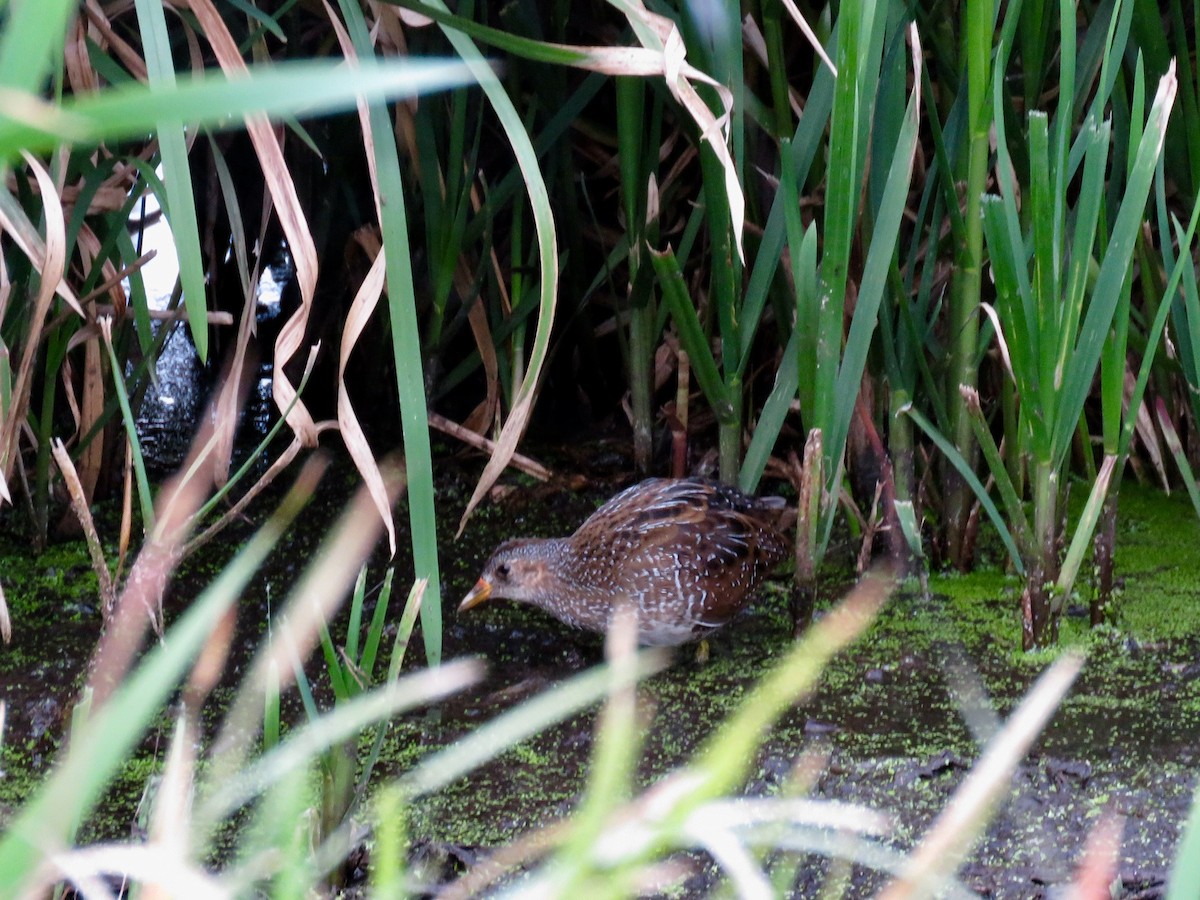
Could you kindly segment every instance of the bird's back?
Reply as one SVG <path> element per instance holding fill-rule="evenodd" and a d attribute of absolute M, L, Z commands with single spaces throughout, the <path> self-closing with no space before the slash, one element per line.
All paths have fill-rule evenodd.
<path fill-rule="evenodd" d="M 750 594 L 787 554 L 787 542 L 776 526 L 784 503 L 779 498 L 756 499 L 726 485 L 697 479 L 652 479 L 636 485 L 612 498 L 581 526 L 571 540 L 581 561 L 599 563 L 590 576 L 606 583 L 595 586 L 610 590 L 615 602 L 631 601 L 638 610 L 640 639 L 647 644 L 679 644 L 697 638 L 729 621 L 745 604 Z"/>

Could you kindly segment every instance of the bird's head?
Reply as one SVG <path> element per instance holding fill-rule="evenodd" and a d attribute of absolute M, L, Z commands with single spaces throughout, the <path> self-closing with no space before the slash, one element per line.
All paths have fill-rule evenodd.
<path fill-rule="evenodd" d="M 553 592 L 557 579 L 551 564 L 553 554 L 551 548 L 553 541 L 534 539 L 518 539 L 505 542 L 498 547 L 484 567 L 481 577 L 459 605 L 458 611 L 463 612 L 481 604 L 491 598 L 507 599 L 535 604 Z"/>

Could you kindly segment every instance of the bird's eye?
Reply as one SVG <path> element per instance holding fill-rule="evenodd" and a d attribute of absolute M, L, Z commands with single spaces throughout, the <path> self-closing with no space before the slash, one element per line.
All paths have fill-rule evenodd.
<path fill-rule="evenodd" d="M 510 574 L 510 565 L 507 563 L 501 563 L 496 570 L 497 576 L 502 579 L 507 579 Z"/>

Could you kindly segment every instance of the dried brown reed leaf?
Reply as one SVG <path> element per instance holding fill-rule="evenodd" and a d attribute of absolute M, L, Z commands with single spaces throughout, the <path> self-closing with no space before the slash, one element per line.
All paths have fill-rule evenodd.
<path fill-rule="evenodd" d="M 249 504 L 276 478 L 288 469 L 291 464 L 298 456 L 303 447 L 298 438 L 294 438 L 287 448 L 276 458 L 268 469 L 218 520 L 208 527 L 184 547 L 182 556 L 187 557 L 214 538 L 232 521 L 242 516 Z"/>
<path fill-rule="evenodd" d="M 84 369 L 79 399 L 74 396 L 74 385 L 65 386 L 72 410 L 76 415 L 76 431 L 80 439 L 91 432 L 106 413 L 107 403 L 104 360 L 94 329 L 86 328 L 77 331 L 72 337 L 70 347 L 83 343 Z M 118 270 L 109 256 L 102 256 L 101 242 L 90 227 L 86 225 L 77 234 L 76 246 L 85 277 L 91 278 L 93 265 L 99 260 L 102 274 L 116 317 L 124 317 L 127 307 L 127 299 Z M 103 431 L 97 431 L 92 439 L 81 448 L 78 463 L 79 477 L 87 503 L 91 502 L 103 471 L 105 436 Z M 110 335 L 104 338 L 111 343 Z"/>
<path fill-rule="evenodd" d="M 115 31 L 109 18 L 97 0 L 86 0 L 82 8 L 89 24 L 89 34 L 100 48 L 106 51 L 112 50 L 121 64 L 139 81 L 146 82 L 148 77 L 144 60 L 139 52 L 127 42 Z M 123 8 L 127 9 L 132 8 L 130 3 Z"/>
<path fill-rule="evenodd" d="M 491 488 L 515 455 L 517 446 L 524 433 L 538 392 L 541 367 L 544 362 L 544 357 L 527 370 L 516 395 L 510 414 L 493 446 L 493 452 L 486 465 L 460 519 L 456 535 L 461 535 L 472 512 Z M 553 304 L 548 311 L 543 311 L 538 323 L 539 334 L 544 330 L 548 333 L 553 321 Z M 551 296 L 556 296 L 558 272 L 554 271 L 543 271 L 543 276 L 552 283 L 550 289 Z M 539 241 L 547 241 L 555 248 L 557 243 L 551 218 L 549 234 L 539 234 Z M 541 222 L 535 218 L 535 223 Z"/>
<path fill-rule="evenodd" d="M 150 309 L 146 311 L 150 320 L 156 322 L 166 322 L 171 323 L 186 322 L 188 318 L 187 310 L 182 305 L 174 309 Z M 206 313 L 205 318 L 209 325 L 220 326 L 230 326 L 235 324 L 233 315 L 227 312 L 210 310 Z M 112 305 L 106 304 L 95 304 L 95 312 L 98 317 L 108 316 L 115 317 L 116 311 Z"/>
<path fill-rule="evenodd" d="M 392 504 L 379 467 L 350 401 L 345 379 L 346 368 L 353 348 L 370 322 L 385 287 L 386 255 L 373 229 L 363 228 L 353 236 L 373 260 L 371 268 L 356 294 L 343 326 L 339 352 L 337 413 L 339 431 L 355 465 L 362 477 L 388 535 L 391 554 L 395 555 L 397 548 L 396 532 L 391 510 Z M 361 101 L 357 105 L 377 216 L 381 219 L 380 198 L 374 151 L 374 137 L 366 104 Z M 357 57 L 350 37 L 328 2 L 323 2 L 324 7 L 345 56 L 352 65 Z"/>
<path fill-rule="evenodd" d="M 519 390 L 513 409 L 482 475 L 460 523 L 460 533 L 470 513 L 482 498 L 511 459 L 525 428 L 535 395 L 540 366 L 536 366 L 528 372 Z M 380 194 L 376 172 L 374 168 L 373 135 L 365 105 L 360 102 L 359 113 L 374 194 L 378 211 Z M 327 1 L 322 0 L 344 55 L 352 62 L 356 54 L 347 33 Z M 483 335 L 476 317 L 472 320 L 472 328 L 478 341 Z M 411 139 L 411 124 L 401 115 L 398 127 L 402 129 L 408 125 L 407 133 Z M 546 273 L 547 278 L 556 279 L 557 272 Z M 385 24 L 390 28 L 394 20 L 388 18 Z M 538 327 L 549 327 L 549 322 L 541 322 Z M 375 7 L 381 16 L 383 7 Z M 555 237 L 551 234 L 548 239 L 553 242 Z M 393 41 L 403 41 L 394 37 Z M 410 153 L 414 147 L 410 144 Z"/>
<path fill-rule="evenodd" d="M 1154 467 L 1164 491 L 1170 492 L 1170 481 L 1166 469 L 1163 448 L 1152 420 L 1148 404 L 1143 402 L 1138 405 L 1135 420 L 1135 429 L 1151 462 Z M 1123 377 L 1123 410 L 1127 416 L 1136 385 L 1137 378 L 1127 365 Z M 1169 427 L 1170 419 L 1165 405 L 1159 397 L 1156 412 L 1160 423 L 1167 422 Z M 1168 432 L 1164 427 L 1163 434 Z"/>
<path fill-rule="evenodd" d="M 10 644 L 12 633 L 11 619 L 4 592 L 2 583 L 0 583 L 0 639 L 6 644 Z M 0 704 L 0 736 L 2 736 L 3 714 L 2 704 Z"/>
<path fill-rule="evenodd" d="M 405 27 L 415 27 L 407 20 L 406 11 L 392 5 L 371 0 L 368 5 L 376 18 L 372 30 L 372 40 L 377 51 L 385 55 L 395 55 L 404 56 L 408 55 L 407 41 L 404 32 Z M 417 98 L 413 97 L 411 102 L 415 102 Z"/>
<path fill-rule="evenodd" d="M 675 23 L 667 17 L 652 13 L 638 0 L 626 0 L 618 6 L 626 16 L 643 48 L 597 47 L 579 48 L 588 56 L 578 67 L 615 75 L 662 76 L 666 87 L 694 121 L 700 131 L 700 140 L 708 142 L 723 169 L 733 232 L 740 259 L 745 260 L 743 241 L 745 202 L 736 167 L 727 145 L 727 132 L 733 101 L 729 88 L 687 63 L 684 40 Z M 716 91 L 725 111 L 720 117 L 715 116 L 696 89 L 694 83 L 703 83 Z"/>
<path fill-rule="evenodd" d="M 374 132 L 370 122 L 369 108 L 364 101 L 359 100 L 357 107 L 369 177 L 372 187 L 372 197 L 374 202 L 377 221 L 382 221 L 381 201 L 376 160 Z M 354 44 L 340 19 L 327 0 L 321 0 L 344 57 L 351 66 L 357 65 L 358 57 Z"/>
<path fill-rule="evenodd" d="M 180 469 L 181 475 L 186 478 L 193 478 L 199 473 L 212 478 L 214 485 L 222 485 L 227 472 L 227 461 L 221 458 L 220 453 L 223 432 L 230 426 L 222 419 L 232 415 L 235 426 L 240 404 L 244 401 L 247 382 L 245 371 L 240 379 L 231 374 L 227 366 L 221 384 L 205 414 L 209 417 L 208 426 L 208 438 L 201 451 L 202 457 L 194 459 L 189 468 Z M 236 383 L 235 407 L 231 414 L 221 411 L 220 406 L 227 395 L 227 383 L 231 381 Z"/>
<path fill-rule="evenodd" d="M 516 447 L 524 433 L 536 397 L 538 369 L 531 369 L 527 373 L 517 400 L 494 445 L 492 454 L 484 469 L 460 520 L 456 535 L 461 535 L 468 519 L 475 508 L 495 483 L 501 473 L 508 465 L 516 452 Z"/>
<path fill-rule="evenodd" d="M 20 425 L 25 419 L 29 403 L 35 364 L 39 356 L 41 337 L 57 287 L 62 282 L 66 264 L 66 231 L 62 208 L 53 183 L 44 166 L 31 155 L 25 154 L 26 161 L 36 178 L 44 199 L 43 214 L 46 234 L 44 242 L 25 218 L 31 232 L 22 239 L 18 233 L 19 225 L 13 211 L 21 211 L 11 196 L 3 191 L 5 203 L 0 203 L 0 233 L 6 230 L 39 271 L 40 278 L 37 293 L 32 302 L 16 378 L 12 387 L 11 400 L 0 422 L 0 476 L 7 480 L 11 476 L 18 449 Z"/>
<path fill-rule="evenodd" d="M 265 473 L 221 517 L 185 546 L 182 553 L 184 557 L 190 555 L 213 538 L 234 519 L 240 516 L 246 507 L 277 477 L 285 471 L 296 458 L 303 446 L 298 436 L 289 445 L 271 465 Z M 305 371 L 306 379 L 314 364 L 318 347 L 312 347 L 310 351 Z M 221 392 L 218 392 L 218 404 L 222 403 Z M 216 440 L 214 436 L 213 447 L 215 448 Z"/>
<path fill-rule="evenodd" d="M 106 399 L 105 374 L 105 357 L 97 340 L 89 340 L 84 346 L 84 367 L 81 391 L 80 415 L 77 433 L 81 441 L 105 415 Z M 92 500 L 103 469 L 105 435 L 103 430 L 98 430 L 90 441 L 80 447 L 79 458 L 80 479 L 88 502 Z M 122 373 L 113 373 L 113 378 L 122 377 Z M 102 323 L 110 323 L 111 319 L 102 319 Z"/>
<path fill-rule="evenodd" d="M 997 312 L 992 304 L 984 302 L 979 304 L 981 311 L 988 317 L 992 324 L 995 337 L 1005 371 L 1011 380 L 1015 380 L 1008 343 Z"/>
<path fill-rule="evenodd" d="M 110 302 L 118 312 L 118 317 L 124 317 L 127 301 L 127 296 L 121 282 L 118 270 L 110 256 L 104 254 L 101 242 L 93 230 L 85 224 L 80 230 L 76 242 L 76 249 L 86 278 L 92 278 L 94 264 L 99 261 L 101 273 L 95 280 L 107 283 Z"/>
<path fill-rule="evenodd" d="M 213 406 L 214 413 L 213 454 L 211 462 L 214 483 L 219 489 L 226 485 L 234 450 L 234 445 L 241 411 L 244 407 L 246 397 L 257 370 L 257 353 L 251 350 L 250 339 L 254 329 L 255 300 L 252 286 L 247 293 L 240 321 L 238 334 Z"/>
<path fill-rule="evenodd" d="M 836 77 L 838 73 L 837 69 L 825 51 L 824 47 L 793 0 L 781 0 L 782 4 L 806 38 L 815 52 Z"/>
<path fill-rule="evenodd" d="M 157 250 L 149 250 L 131 263 L 118 269 L 109 264 L 108 273 L 98 285 L 80 299 L 80 303 L 87 304 L 104 294 L 117 291 L 116 302 L 106 308 L 99 308 L 95 310 L 97 316 L 109 315 L 115 318 L 124 315 L 128 305 L 128 299 L 122 287 L 122 282 L 157 257 Z M 182 318 L 178 311 L 156 310 L 149 310 L 151 317 L 160 320 Z M 84 229 L 90 230 L 85 224 Z"/>
<path fill-rule="evenodd" d="M 69 355 L 64 358 L 60 374 L 60 379 L 64 396 L 77 432 L 82 418 L 75 386 L 76 381 L 74 365 Z M 80 328 L 76 334 L 87 332 L 88 339 L 99 338 L 99 326 L 91 325 Z M 73 351 L 78 344 L 70 343 L 68 347 L 69 351 Z"/>
<path fill-rule="evenodd" d="M 1170 413 L 1167 409 L 1166 403 L 1162 397 L 1156 397 L 1154 403 L 1156 416 L 1165 442 L 1186 482 L 1190 484 L 1195 479 L 1182 441 Z"/>
<path fill-rule="evenodd" d="M 463 517 L 462 523 L 512 458 L 518 441 L 524 430 L 532 404 L 538 371 L 529 371 L 518 394 L 518 399 L 498 441 L 493 446 L 493 453 Z M 485 372 L 489 372 L 489 397 L 479 419 L 498 408 L 498 368 L 485 319 L 480 306 L 478 312 L 473 307 L 469 320 L 484 360 Z M 377 176 L 374 166 L 373 133 L 365 105 L 359 103 L 359 114 L 374 195 L 379 214 L 380 193 Z M 355 51 L 347 33 L 327 1 L 323 0 L 327 12 L 344 55 L 351 61 L 356 58 Z M 461 259 L 455 277 L 461 291 L 468 282 Z M 343 386 L 339 383 L 339 419 L 341 419 Z M 473 192 L 472 199 L 478 210 L 479 197 Z M 360 465 L 360 470 L 366 479 L 368 473 Z M 393 530 L 389 519 L 388 526 L 390 535 Z M 493 264 L 498 264 L 493 252 Z M 374 264 L 379 266 L 379 257 Z"/>
<path fill-rule="evenodd" d="M 481 435 L 496 422 L 500 404 L 500 389 L 499 368 L 495 345 L 482 297 L 476 296 L 473 301 L 466 301 L 473 289 L 473 280 L 471 266 L 465 258 L 460 258 L 455 268 L 454 279 L 455 287 L 465 302 L 469 302 L 468 321 L 484 369 L 485 381 L 485 398 L 467 418 L 463 425 Z M 507 313 L 511 307 L 505 279 L 501 275 L 499 259 L 494 246 L 489 249 L 489 257 L 497 278 L 502 303 Z M 478 182 L 473 182 L 470 192 L 470 201 L 474 212 L 479 213 L 483 204 Z"/>
<path fill-rule="evenodd" d="M 481 436 L 495 422 L 499 406 L 500 383 L 498 361 L 486 312 L 482 298 L 477 296 L 470 304 L 468 315 L 468 322 L 483 364 L 486 388 L 485 399 L 472 411 L 464 422 L 463 427 Z"/>
<path fill-rule="evenodd" d="M 206 72 L 206 62 L 200 46 L 199 38 L 192 26 L 188 17 L 181 12 L 183 4 L 178 7 L 169 3 L 167 7 L 176 14 L 189 51 L 189 64 L 194 75 L 199 76 Z M 190 129 L 186 139 L 189 150 L 200 133 L 198 129 Z M 186 0 L 186 5 L 194 10 L 196 4 L 191 0 Z"/>
<path fill-rule="evenodd" d="M 303 446 L 316 446 L 319 429 L 285 372 L 285 367 L 302 345 L 306 326 L 311 312 L 318 271 L 318 258 L 314 241 L 283 154 L 280 140 L 266 115 L 257 114 L 245 117 L 246 128 L 259 160 L 270 194 L 291 253 L 300 294 L 300 306 L 281 329 L 276 341 L 273 377 L 273 394 L 279 410 L 287 410 L 287 422 Z M 211 0 L 190 0 L 190 7 L 209 42 L 223 71 L 230 77 L 243 77 L 249 73 L 237 44 Z"/>
<path fill-rule="evenodd" d="M 247 268 L 245 259 L 239 256 L 239 271 L 242 275 L 243 303 L 228 369 L 231 375 L 225 382 L 215 407 L 218 419 L 217 445 L 214 451 L 215 478 L 220 488 L 226 484 L 233 453 L 239 414 L 250 382 L 257 371 L 257 353 L 250 340 L 256 334 L 258 287 L 263 264 L 262 253 L 254 257 L 253 267 Z M 239 199 L 233 192 L 233 184 L 226 185 L 225 179 L 218 176 L 221 183 L 220 202 L 224 203 L 235 249 L 245 247 L 247 238 L 241 215 Z M 257 246 L 265 246 L 271 211 L 270 195 L 264 184 L 260 207 L 260 217 Z M 209 229 L 204 238 L 210 265 L 215 266 L 219 257 L 215 251 L 213 230 Z M 214 162 L 222 160 L 220 148 L 210 139 Z M 218 201 L 215 196 L 209 199 L 214 206 Z M 182 317 L 186 312 L 180 308 L 177 312 Z M 228 314 L 229 324 L 233 321 L 232 314 Z M 208 321 L 213 322 L 211 312 Z"/>
<path fill-rule="evenodd" d="M 803 463 L 798 471 L 799 493 L 797 505 L 798 525 L 795 552 L 796 563 L 795 580 L 797 584 L 811 584 L 815 582 L 816 546 L 819 517 L 818 512 L 825 502 L 825 473 L 823 451 L 823 432 L 815 428 L 810 430 L 804 446 Z"/>
<path fill-rule="evenodd" d="M 663 178 L 659 190 L 665 192 L 681 180 L 684 174 L 699 154 L 693 145 L 687 144 L 678 153 L 671 167 Z M 667 135 L 660 150 L 660 159 L 666 159 L 675 150 L 674 145 L 682 140 L 682 133 L 677 128 Z M 671 226 L 669 222 L 663 226 Z"/>
<path fill-rule="evenodd" d="M 96 215 L 109 212 L 114 212 L 124 207 L 129 199 L 129 183 L 133 179 L 125 172 L 108 178 L 90 195 L 87 210 L 88 215 Z M 85 188 L 82 182 L 66 186 L 62 193 L 62 200 L 67 210 L 73 210 Z"/>
<path fill-rule="evenodd" d="M 70 27 L 63 46 L 64 56 L 64 66 L 72 95 L 80 96 L 96 92 L 100 86 L 99 77 L 91 63 L 88 48 L 88 31 L 83 18 L 76 18 Z"/>
<path fill-rule="evenodd" d="M 353 347 L 370 322 L 383 290 L 385 278 L 386 253 L 381 246 L 367 275 L 356 294 L 347 315 L 343 330 L 339 356 L 337 410 L 339 426 L 344 443 L 363 479 L 388 534 L 390 552 L 393 557 L 397 551 L 396 532 L 391 513 L 391 502 L 376 460 L 350 401 L 345 378 L 346 369 Z"/>
<path fill-rule="evenodd" d="M 351 404 L 345 380 L 346 368 L 354 346 L 371 320 L 385 286 L 386 276 L 386 253 L 374 229 L 367 227 L 358 230 L 353 237 L 372 260 L 371 268 L 356 294 L 343 327 L 339 358 L 337 411 L 339 427 L 346 447 L 363 479 L 387 532 L 391 554 L 395 555 L 397 548 L 395 527 L 391 512 L 391 503 L 380 469 Z M 360 100 L 357 107 L 377 219 L 382 221 L 381 196 L 375 157 L 374 134 L 367 105 Z M 327 0 L 322 2 L 344 56 L 352 66 L 357 62 L 357 54 L 350 36 Z M 402 33 L 392 39 L 402 41 Z M 391 134 L 384 139 L 394 139 Z"/>
<path fill-rule="evenodd" d="M 427 27 L 433 24 L 433 20 L 426 16 L 416 11 L 403 8 L 398 8 L 398 14 L 401 20 L 407 25 L 414 28 Z"/>

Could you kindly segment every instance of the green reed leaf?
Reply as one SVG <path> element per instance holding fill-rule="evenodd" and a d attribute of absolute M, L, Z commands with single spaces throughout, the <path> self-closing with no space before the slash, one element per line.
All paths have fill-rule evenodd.
<path fill-rule="evenodd" d="M 1077 341 L 1064 373 L 1060 411 L 1053 436 L 1055 468 L 1060 466 L 1069 448 L 1071 438 L 1088 393 L 1129 266 L 1134 244 L 1140 229 L 1155 167 L 1164 142 L 1167 124 L 1177 87 L 1173 66 L 1161 80 L 1147 123 L 1096 282 L 1096 287 Z"/>

